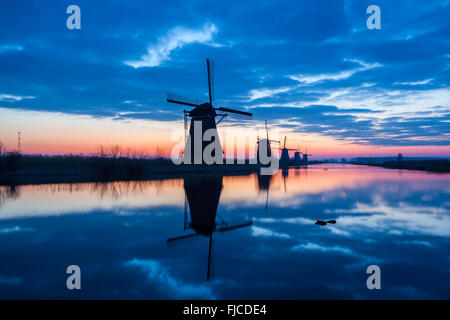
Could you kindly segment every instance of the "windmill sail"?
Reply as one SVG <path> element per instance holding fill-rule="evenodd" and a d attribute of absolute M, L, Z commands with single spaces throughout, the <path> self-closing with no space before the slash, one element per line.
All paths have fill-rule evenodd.
<path fill-rule="evenodd" d="M 167 92 L 167 100 L 168 102 L 173 103 L 191 106 L 193 107 L 197 107 L 199 105 L 198 102 L 193 99 L 182 96 L 171 92 Z"/>
<path fill-rule="evenodd" d="M 251 113 L 238 110 L 228 108 L 220 107 L 218 108 L 216 108 L 216 110 L 224 112 L 237 114 L 242 115 L 249 116 L 247 117 L 252 117 L 253 114 Z"/>
<path fill-rule="evenodd" d="M 212 108 L 214 97 L 214 63 L 212 60 L 208 59 L 207 60 L 207 64 L 208 80 L 209 100 L 210 105 Z"/>

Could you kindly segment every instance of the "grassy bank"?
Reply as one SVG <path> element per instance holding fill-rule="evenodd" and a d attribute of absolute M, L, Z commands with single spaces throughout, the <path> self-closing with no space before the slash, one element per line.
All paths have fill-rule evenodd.
<path fill-rule="evenodd" d="M 445 159 L 438 159 L 434 160 L 413 160 L 391 161 L 387 161 L 380 163 L 369 163 L 366 165 L 376 166 L 393 169 L 419 170 L 433 172 L 450 173 L 450 161 Z M 354 163 L 357 164 L 364 164 L 362 163 Z"/>
<path fill-rule="evenodd" d="M 186 174 L 201 172 L 209 172 L 214 173 L 223 172 L 224 174 L 245 173 L 256 172 L 257 165 L 213 165 L 209 166 L 195 165 L 174 165 L 170 158 L 156 157 L 151 158 L 142 156 L 136 157 L 101 155 L 84 156 L 80 155 L 51 156 L 45 155 L 23 155 L 16 152 L 9 152 L 0 155 L 0 184 L 23 183 L 78 182 L 124 180 L 139 180 L 153 178 L 180 177 Z"/>

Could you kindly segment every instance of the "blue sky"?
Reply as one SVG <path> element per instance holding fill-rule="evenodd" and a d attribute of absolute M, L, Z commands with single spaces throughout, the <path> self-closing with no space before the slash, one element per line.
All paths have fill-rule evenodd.
<path fill-rule="evenodd" d="M 0 5 L 0 121 L 7 121 L 4 109 L 28 110 L 111 118 L 119 121 L 137 119 L 160 121 L 173 121 L 182 119 L 182 108 L 164 101 L 167 90 L 205 101 L 207 93 L 205 63 L 207 57 L 215 60 L 215 105 L 246 109 L 253 112 L 256 125 L 267 118 L 273 125 L 298 135 L 315 134 L 355 144 L 379 146 L 435 146 L 450 155 L 450 91 L 448 87 L 450 63 L 450 1 L 253 1 L 230 1 L 222 2 L 200 1 L 22 1 L 5 0 Z M 66 25 L 66 7 L 76 3 L 81 9 L 81 30 L 67 30 Z M 366 7 L 376 3 L 381 9 L 381 30 L 369 30 L 366 26 Z"/>

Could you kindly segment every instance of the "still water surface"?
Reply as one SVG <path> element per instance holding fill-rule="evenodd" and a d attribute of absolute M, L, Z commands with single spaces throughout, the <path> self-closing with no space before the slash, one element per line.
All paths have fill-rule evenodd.
<path fill-rule="evenodd" d="M 349 165 L 317 165 L 281 172 L 270 178 L 259 178 L 255 175 L 227 177 L 192 177 L 154 181 L 31 185 L 11 187 L 0 186 L 0 298 L 38 298 L 213 299 L 392 298 L 450 298 L 450 175 Z M 79 265 L 82 273 L 81 290 L 69 291 L 66 287 L 66 267 L 73 264 Z M 366 286 L 366 268 L 373 263 L 381 267 L 381 290 L 368 290 Z M 317 219 L 325 220 L 334 219 L 337 223 L 324 226 L 314 225 Z"/>

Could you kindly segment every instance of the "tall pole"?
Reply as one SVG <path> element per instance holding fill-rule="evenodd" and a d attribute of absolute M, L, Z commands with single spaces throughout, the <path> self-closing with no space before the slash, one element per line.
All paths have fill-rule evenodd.
<path fill-rule="evenodd" d="M 18 153 L 21 153 L 21 133 L 22 132 L 18 131 Z"/>
<path fill-rule="evenodd" d="M 267 122 L 265 119 L 265 123 L 266 135 L 267 140 L 269 140 L 268 131 L 267 126 Z"/>

